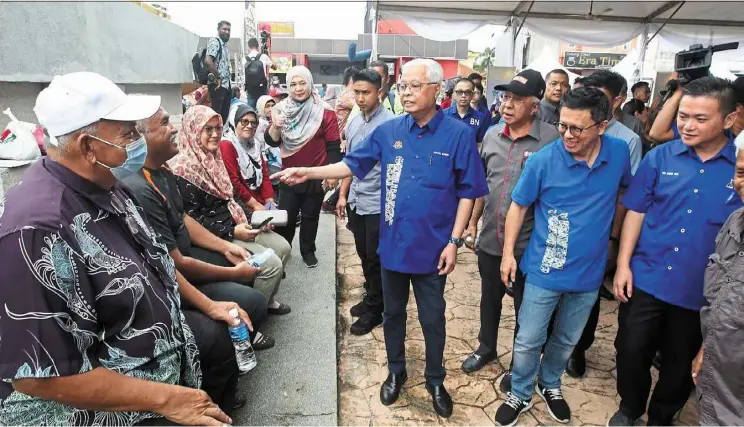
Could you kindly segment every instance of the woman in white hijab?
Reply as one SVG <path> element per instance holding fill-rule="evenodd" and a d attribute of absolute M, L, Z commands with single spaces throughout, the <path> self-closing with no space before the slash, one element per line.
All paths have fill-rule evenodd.
<path fill-rule="evenodd" d="M 281 148 L 282 168 L 299 167 L 313 167 L 325 165 L 341 161 L 339 128 L 335 113 L 321 98 L 314 88 L 312 75 L 305 66 L 294 66 L 287 74 L 289 97 L 276 105 L 272 111 L 271 123 L 264 136 L 267 145 Z M 309 181 L 298 186 L 291 187 L 281 184 L 280 189 L 281 208 L 287 210 L 290 223 L 285 227 L 277 230 L 289 243 L 293 241 L 295 233 L 295 224 L 298 212 L 302 214 L 300 229 L 300 251 L 307 268 L 317 267 L 315 240 L 324 193 L 323 188 L 335 188 L 337 182 L 333 180 L 324 184 L 320 181 Z"/>

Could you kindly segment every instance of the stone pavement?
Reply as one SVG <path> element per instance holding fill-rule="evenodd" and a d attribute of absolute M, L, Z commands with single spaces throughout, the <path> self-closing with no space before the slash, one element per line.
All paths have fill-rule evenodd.
<path fill-rule="evenodd" d="M 416 310 L 415 298 L 411 296 L 408 309 L 408 327 L 406 347 L 408 378 L 398 402 L 387 408 L 379 402 L 379 387 L 388 374 L 382 327 L 378 327 L 370 335 L 359 337 L 351 335 L 348 330 L 352 320 L 348 310 L 362 297 L 364 281 L 352 234 L 345 227 L 345 221 L 337 224 L 339 290 L 338 294 L 339 412 L 339 425 L 494 425 L 494 416 L 504 397 L 497 387 L 500 377 L 511 360 L 513 330 L 515 325 L 513 299 L 505 296 L 499 335 L 498 363 L 491 363 L 479 372 L 470 375 L 464 374 L 460 368 L 462 362 L 478 345 L 480 282 L 476 258 L 473 252 L 464 248 L 459 251 L 457 268 L 448 278 L 445 290 L 447 327 L 445 362 L 448 374 L 445 384 L 454 401 L 453 415 L 448 419 L 440 418 L 434 413 L 429 396 L 424 386 L 424 341 Z M 572 410 L 571 425 L 605 425 L 609 417 L 616 411 L 619 400 L 616 388 L 615 358 L 613 342 L 617 331 L 617 302 L 603 301 L 595 342 L 587 354 L 588 372 L 585 378 L 579 380 L 563 375 L 563 393 Z M 543 401 L 536 397 L 536 405 L 520 417 L 518 425 L 555 425 Z M 690 398 L 676 423 L 680 425 L 696 425 L 698 421 L 694 398 Z"/>

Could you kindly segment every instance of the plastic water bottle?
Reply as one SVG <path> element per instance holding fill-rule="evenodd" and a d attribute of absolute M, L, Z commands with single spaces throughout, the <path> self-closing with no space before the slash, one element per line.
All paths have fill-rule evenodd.
<path fill-rule="evenodd" d="M 256 367 L 257 361 L 255 353 L 250 342 L 250 337 L 247 325 L 241 320 L 237 309 L 230 309 L 229 314 L 232 318 L 240 320 L 239 325 L 235 326 L 230 325 L 228 328 L 235 348 L 237 363 L 240 371 L 240 375 L 244 375 Z"/>
<path fill-rule="evenodd" d="M 249 260 L 250 264 L 255 268 L 260 268 L 271 256 L 275 254 L 274 249 L 268 248 L 260 253 L 252 256 Z"/>

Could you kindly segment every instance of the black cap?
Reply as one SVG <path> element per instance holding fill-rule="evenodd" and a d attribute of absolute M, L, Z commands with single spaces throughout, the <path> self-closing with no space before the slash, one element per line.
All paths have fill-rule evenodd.
<path fill-rule="evenodd" d="M 512 81 L 505 85 L 498 85 L 494 87 L 495 90 L 508 91 L 520 96 L 536 96 L 539 100 L 543 98 L 546 87 L 546 84 L 542 76 L 539 72 L 530 69 L 526 69 L 517 74 Z"/>

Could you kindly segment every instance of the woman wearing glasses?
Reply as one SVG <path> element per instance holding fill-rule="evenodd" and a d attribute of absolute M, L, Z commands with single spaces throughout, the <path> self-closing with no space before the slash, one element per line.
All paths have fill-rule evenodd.
<path fill-rule="evenodd" d="M 281 148 L 282 164 L 283 169 L 301 167 L 313 167 L 336 163 L 341 160 L 339 127 L 335 112 L 322 100 L 313 86 L 313 79 L 309 70 L 303 66 L 295 66 L 286 74 L 289 87 L 289 97 L 276 105 L 272 111 L 272 123 L 264 135 L 267 145 Z M 304 263 L 309 268 L 315 268 L 318 263 L 315 243 L 321 207 L 325 188 L 335 188 L 338 180 L 310 180 L 301 185 L 290 187 L 285 184 L 280 185 L 281 208 L 288 211 L 289 225 L 276 230 L 291 244 L 294 238 L 297 215 L 300 210 L 302 215 L 299 244 Z"/>

